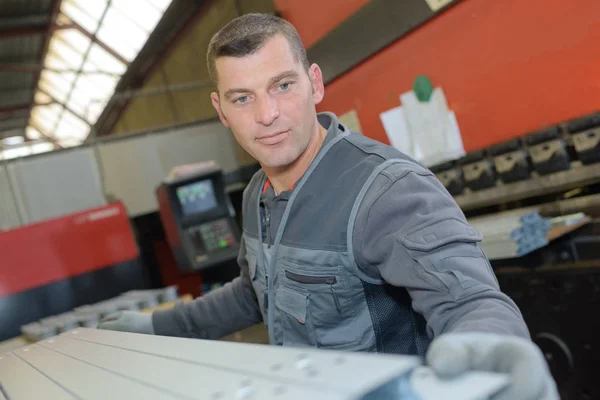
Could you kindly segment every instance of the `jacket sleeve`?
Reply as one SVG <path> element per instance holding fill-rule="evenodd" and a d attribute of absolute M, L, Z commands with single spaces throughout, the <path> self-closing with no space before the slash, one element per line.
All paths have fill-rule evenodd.
<path fill-rule="evenodd" d="M 173 309 L 155 311 L 152 316 L 154 330 L 156 335 L 198 338 L 203 339 L 216 339 L 239 330 L 244 329 L 262 321 L 262 317 L 249 275 L 248 265 L 245 256 L 245 247 L 242 236 L 242 241 L 237 259 L 241 269 L 240 275 L 220 288 L 210 292 L 188 303 L 178 303 Z"/>
<path fill-rule="evenodd" d="M 353 234 L 354 255 L 358 265 L 366 275 L 383 281 L 387 284 L 406 288 L 411 297 L 413 308 L 426 318 L 429 338 L 434 338 L 443 333 L 473 331 L 510 334 L 529 338 L 528 329 L 516 304 L 500 290 L 498 282 L 487 258 L 479 246 L 481 235 L 468 224 L 462 211 L 448 192 L 430 171 L 417 165 L 395 164 L 382 171 L 373 182 L 359 208 Z"/>

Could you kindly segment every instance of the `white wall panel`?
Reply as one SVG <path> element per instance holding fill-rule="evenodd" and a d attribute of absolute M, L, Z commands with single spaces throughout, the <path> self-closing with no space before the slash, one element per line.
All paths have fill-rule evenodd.
<path fill-rule="evenodd" d="M 161 140 L 159 135 L 145 135 L 137 137 L 99 144 L 98 149 L 99 163 L 103 172 L 104 186 L 107 196 L 122 201 L 125 205 L 130 216 L 136 216 L 157 210 L 157 204 L 154 191 L 166 174 L 158 159 L 157 142 Z"/>
<path fill-rule="evenodd" d="M 62 152 L 50 153 L 34 157 L 18 159 L 7 164 L 7 168 L 17 200 L 22 204 L 22 222 L 26 224 L 60 216 L 107 204 L 103 193 L 100 175 L 93 148 L 81 148 Z"/>
<path fill-rule="evenodd" d="M 215 160 L 225 173 L 256 162 L 237 143 L 229 130 L 217 121 L 102 142 L 81 148 L 12 160 L 0 166 L 0 229 L 6 229 L 79 211 L 104 204 L 113 199 L 123 201 L 130 216 L 136 216 L 156 211 L 158 207 L 154 191 L 173 167 L 184 164 Z"/>
<path fill-rule="evenodd" d="M 8 174 L 4 165 L 0 165 L 0 230 L 7 230 L 19 226 L 20 222 L 17 205 L 13 193 L 8 177 Z"/>
<path fill-rule="evenodd" d="M 172 168 L 179 165 L 212 160 L 216 161 L 224 172 L 230 172 L 255 161 L 239 147 L 229 130 L 219 122 L 214 122 L 175 129 L 98 144 L 98 152 L 104 180 L 104 187 L 108 195 L 124 202 L 130 216 L 136 216 L 156 211 L 158 207 L 155 194 L 155 189 L 169 173 Z"/>
<path fill-rule="evenodd" d="M 252 158 L 244 152 L 238 144 L 230 131 L 217 121 L 205 124 L 186 127 L 170 131 L 163 136 L 159 144 L 159 157 L 162 165 L 167 171 L 178 165 L 202 161 L 215 160 L 225 172 L 230 172 L 252 162 Z"/>

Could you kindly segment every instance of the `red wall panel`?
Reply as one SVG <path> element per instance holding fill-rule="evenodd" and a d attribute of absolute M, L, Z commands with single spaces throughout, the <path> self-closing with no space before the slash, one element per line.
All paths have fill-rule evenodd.
<path fill-rule="evenodd" d="M 135 238 L 124 206 L 119 202 L 107 206 L 96 208 L 54 219 L 48 220 L 0 233 L 0 297 L 33 288 L 137 258 L 139 253 Z"/>
<path fill-rule="evenodd" d="M 431 78 L 434 85 L 443 87 L 451 108 L 455 110 L 467 151 L 475 150 L 572 118 L 600 110 L 600 2 L 593 0 L 568 1 L 564 0 L 464 0 L 347 73 L 327 86 L 324 100 L 319 109 L 341 113 L 356 108 L 365 134 L 383 142 L 389 143 L 378 114 L 399 104 L 399 94 L 411 89 L 415 76 L 424 74 Z M 317 33 L 324 35 L 339 23 L 342 12 L 323 20 L 322 10 L 333 9 L 355 12 L 360 2 L 331 1 L 279 0 L 284 16 L 297 25 L 308 44 L 315 41 Z M 312 30 L 312 18 L 319 21 Z M 331 26 L 323 26 L 328 20 Z"/>

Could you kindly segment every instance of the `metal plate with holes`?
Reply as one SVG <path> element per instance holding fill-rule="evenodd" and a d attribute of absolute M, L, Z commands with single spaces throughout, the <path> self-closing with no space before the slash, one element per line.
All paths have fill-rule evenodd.
<path fill-rule="evenodd" d="M 27 399 L 121 399 L 142 398 L 146 400 L 169 399 L 239 399 L 282 400 L 305 399 L 358 400 L 388 398 L 400 400 L 430 400 L 442 398 L 449 400 L 472 400 L 488 398 L 506 385 L 506 376 L 482 372 L 472 373 L 449 380 L 440 380 L 415 357 L 384 355 L 314 349 L 286 348 L 275 346 L 154 336 L 81 328 L 0 356 L 0 387 L 4 396 L 12 400 Z"/>

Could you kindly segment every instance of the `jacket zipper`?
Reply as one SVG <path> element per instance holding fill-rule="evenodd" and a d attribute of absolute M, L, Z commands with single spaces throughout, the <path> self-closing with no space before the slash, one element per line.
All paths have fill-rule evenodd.
<path fill-rule="evenodd" d="M 338 298 L 337 294 L 334 289 L 334 284 L 337 283 L 337 278 L 334 276 L 314 276 L 302 275 L 286 270 L 285 273 L 286 277 L 291 280 L 303 284 L 329 284 L 338 313 L 341 313 L 341 305 Z"/>
<path fill-rule="evenodd" d="M 268 206 L 263 202 L 261 202 L 262 208 L 264 212 L 265 219 L 264 220 L 266 232 L 267 245 L 269 249 L 271 246 L 271 240 L 270 217 L 270 210 Z M 268 267 L 265 262 L 265 287 L 263 301 L 264 307 L 267 311 L 269 307 L 268 294 Z M 262 242 L 260 245 L 262 246 Z"/>
<path fill-rule="evenodd" d="M 265 205 L 265 209 L 264 207 L 265 213 L 265 222 L 267 234 L 267 244 L 270 249 L 271 245 L 271 238 L 270 219 L 270 211 L 269 207 Z"/>

